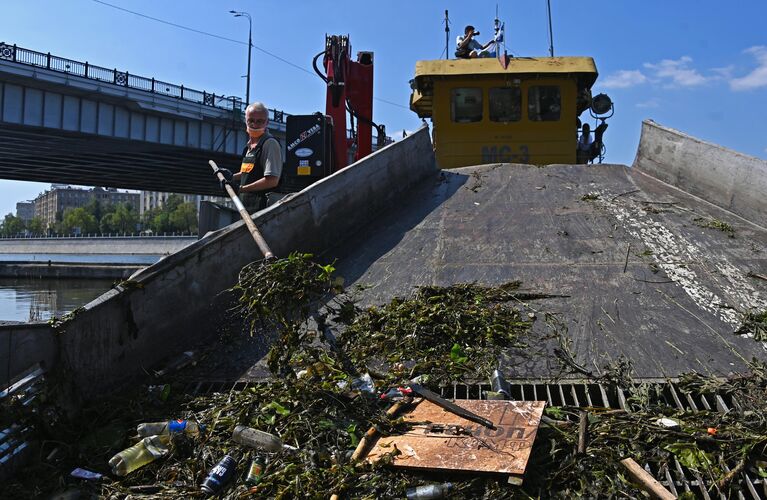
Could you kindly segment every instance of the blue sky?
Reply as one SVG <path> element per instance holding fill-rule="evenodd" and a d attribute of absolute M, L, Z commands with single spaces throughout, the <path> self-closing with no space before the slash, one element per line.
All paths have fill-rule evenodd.
<path fill-rule="evenodd" d="M 444 10 L 449 9 L 452 40 L 469 23 L 489 35 L 497 6 L 506 25 L 508 48 L 514 56 L 546 56 L 549 46 L 545 0 L 378 2 L 339 0 L 286 1 L 220 0 L 103 0 L 110 4 L 215 35 L 242 41 L 237 43 L 185 30 L 125 12 L 93 0 L 4 0 L 0 20 L 0 41 L 159 79 L 219 94 L 244 95 L 247 54 L 247 20 L 230 16 L 229 9 L 248 11 L 254 18 L 251 96 L 288 113 L 305 114 L 324 109 L 324 85 L 311 71 L 311 58 L 323 48 L 325 33 L 350 35 L 353 51 L 368 50 L 375 52 L 374 121 L 385 124 L 390 135 L 417 128 L 421 122 L 407 107 L 415 60 L 440 58 L 445 47 Z M 642 119 L 648 119 L 759 158 L 767 158 L 767 4 L 766 0 L 741 0 L 729 4 L 711 0 L 642 1 L 594 0 L 587 2 L 552 0 L 555 55 L 594 56 L 600 75 L 593 93 L 608 92 L 617 107 L 606 136 L 608 162 L 631 164 L 635 153 Z M 48 186 L 43 184 L 0 181 L 0 215 L 14 211 L 16 201 L 32 198 Z"/>

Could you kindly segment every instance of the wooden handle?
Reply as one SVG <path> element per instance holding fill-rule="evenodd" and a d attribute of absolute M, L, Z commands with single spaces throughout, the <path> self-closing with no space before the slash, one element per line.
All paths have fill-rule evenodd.
<path fill-rule="evenodd" d="M 662 500 L 673 500 L 677 498 L 659 482 L 636 462 L 630 458 L 626 458 L 620 462 L 628 471 L 631 478 L 639 484 L 642 488 L 653 496 Z"/>
<path fill-rule="evenodd" d="M 366 456 L 370 446 L 378 435 L 378 431 L 373 425 L 365 434 L 360 441 L 351 458 L 352 461 L 360 460 Z M 398 413 L 398 412 L 409 403 L 404 400 L 397 402 L 388 409 L 386 413 L 387 417 L 391 417 Z"/>
<path fill-rule="evenodd" d="M 578 438 L 577 453 L 581 455 L 586 453 L 586 443 L 588 427 L 588 413 L 584 411 L 580 411 L 579 418 L 579 429 Z"/>
<path fill-rule="evenodd" d="M 246 209 L 230 184 L 226 182 L 225 187 L 226 191 L 230 198 L 232 200 L 260 250 L 266 259 L 272 259 L 274 256 Z M 217 164 L 212 160 L 208 161 L 219 181 L 223 181 L 226 179 L 219 170 Z"/>

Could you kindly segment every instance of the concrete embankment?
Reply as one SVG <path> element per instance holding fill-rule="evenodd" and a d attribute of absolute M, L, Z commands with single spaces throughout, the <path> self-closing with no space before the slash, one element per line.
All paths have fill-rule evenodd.
<path fill-rule="evenodd" d="M 75 263 L 40 263 L 18 262 L 0 262 L 0 278 L 62 279 L 126 279 L 144 266 L 129 264 L 97 264 Z"/>
<path fill-rule="evenodd" d="M 0 239 L 0 254 L 71 254 L 130 255 L 168 255 L 176 252 L 196 241 L 198 236 L 154 236 L 150 237 L 73 237 L 51 238 L 12 238 Z"/>
<path fill-rule="evenodd" d="M 95 397 L 114 385 L 141 374 L 167 356 L 191 348 L 202 340 L 212 338 L 226 307 L 218 293 L 233 285 L 242 266 L 262 257 L 243 222 L 239 222 L 210 234 L 134 275 L 131 280 L 135 285 L 112 289 L 80 310 L 56 335 L 51 329 L 46 337 L 42 324 L 33 334 L 42 347 L 38 352 L 26 343 L 14 351 L 6 351 L 6 343 L 0 337 L 0 365 L 5 366 L 13 357 L 16 369 L 42 362 L 55 369 L 51 376 L 61 383 L 63 398 L 73 405 L 77 398 L 88 399 Z M 276 255 L 284 256 L 293 251 L 321 253 L 361 230 L 379 214 L 395 207 L 403 194 L 426 177 L 438 175 L 428 129 L 424 127 L 401 141 L 388 146 L 347 168 L 257 214 L 254 220 Z M 14 341 L 18 343 L 18 334 L 13 334 Z"/>
<path fill-rule="evenodd" d="M 125 279 L 138 270 L 148 266 L 163 257 L 175 253 L 199 239 L 195 236 L 169 236 L 127 237 L 75 237 L 53 238 L 14 238 L 0 239 L 0 278 L 24 278 Z"/>

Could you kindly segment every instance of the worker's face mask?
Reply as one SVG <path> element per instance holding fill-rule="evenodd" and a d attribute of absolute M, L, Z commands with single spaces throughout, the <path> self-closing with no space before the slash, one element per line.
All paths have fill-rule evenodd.
<path fill-rule="evenodd" d="M 246 122 L 247 131 L 250 138 L 255 140 L 260 138 L 265 132 L 268 121 L 267 117 L 256 117 L 259 115 L 252 115 L 247 117 Z"/>
<path fill-rule="evenodd" d="M 265 133 L 266 129 L 266 127 L 257 129 L 249 128 L 248 126 L 247 130 L 248 134 L 251 139 L 258 139 Z"/>

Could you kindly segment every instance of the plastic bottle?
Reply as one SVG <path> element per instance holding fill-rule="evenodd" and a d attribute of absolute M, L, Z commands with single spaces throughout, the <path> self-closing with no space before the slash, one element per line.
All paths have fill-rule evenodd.
<path fill-rule="evenodd" d="M 113 473 L 118 476 L 124 476 L 137 469 L 163 456 L 169 452 L 168 444 L 170 439 L 168 435 L 157 435 L 146 437 L 133 446 L 115 455 L 109 462 Z"/>
<path fill-rule="evenodd" d="M 449 483 L 427 485 L 411 488 L 407 490 L 406 495 L 407 500 L 428 500 L 444 498 L 453 488 L 453 484 L 448 482 Z"/>
<path fill-rule="evenodd" d="M 235 427 L 232 437 L 234 441 L 242 445 L 254 448 L 261 449 L 272 452 L 280 451 L 281 449 L 296 450 L 297 448 L 284 444 L 279 437 L 273 435 L 265 432 L 240 425 Z"/>
<path fill-rule="evenodd" d="M 179 434 L 183 433 L 189 436 L 196 437 L 200 435 L 204 430 L 205 426 L 193 421 L 179 419 L 163 422 L 142 423 L 137 426 L 137 432 L 140 437 L 147 437 L 157 435 Z"/>

